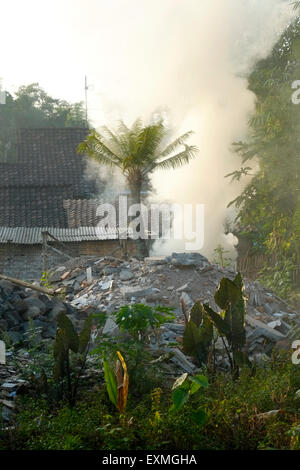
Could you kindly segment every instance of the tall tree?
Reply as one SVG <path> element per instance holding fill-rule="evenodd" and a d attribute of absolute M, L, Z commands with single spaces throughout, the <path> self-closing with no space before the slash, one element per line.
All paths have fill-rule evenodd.
<path fill-rule="evenodd" d="M 237 180 L 249 172 L 253 174 L 254 168 L 259 168 L 240 196 L 233 203 L 238 208 L 237 229 L 239 236 L 249 240 L 253 251 L 270 253 L 278 259 L 300 259 L 300 104 L 296 104 L 299 97 L 300 63 L 300 18 L 296 18 L 287 28 L 281 36 L 268 57 L 257 64 L 249 79 L 249 89 L 255 93 L 257 98 L 255 112 L 250 121 L 250 135 L 247 141 L 234 144 L 242 160 L 242 168 L 230 176 Z"/>
<path fill-rule="evenodd" d="M 64 100 L 55 99 L 50 96 L 40 87 L 38 83 L 33 83 L 29 85 L 20 87 L 14 96 L 8 93 L 6 95 L 6 103 L 0 105 L 0 126 L 3 128 L 22 128 L 45 127 L 86 127 L 85 114 L 82 102 L 76 103 L 69 103 Z"/>
<path fill-rule="evenodd" d="M 87 138 L 79 147 L 79 152 L 85 153 L 90 157 L 96 160 L 100 164 L 118 168 L 124 174 L 127 181 L 133 203 L 141 204 L 141 192 L 142 188 L 148 181 L 151 174 L 156 170 L 163 169 L 163 170 L 174 169 L 188 163 L 193 158 L 196 156 L 197 150 L 196 146 L 188 146 L 185 141 L 191 136 L 192 132 L 185 133 L 169 144 L 166 144 L 168 132 L 162 121 L 145 126 L 141 119 L 137 119 L 130 129 L 121 121 L 115 133 L 106 126 L 102 127 L 101 132 L 91 131 Z M 137 249 L 139 257 L 143 257 L 148 256 L 148 250 L 146 240 L 140 237 L 137 241 Z M 142 236 L 145 228 L 141 226 L 140 231 Z"/>

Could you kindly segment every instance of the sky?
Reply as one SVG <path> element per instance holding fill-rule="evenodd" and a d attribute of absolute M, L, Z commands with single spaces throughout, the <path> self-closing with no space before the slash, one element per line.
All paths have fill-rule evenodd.
<path fill-rule="evenodd" d="M 249 118 L 255 107 L 255 97 L 247 88 L 247 78 L 257 61 L 266 56 L 293 15 L 289 0 L 34 0 L 11 0 L 1 4 L 1 24 L 0 35 L 1 45 L 0 76 L 6 89 L 14 92 L 20 85 L 38 82 L 51 96 L 73 102 L 84 100 L 84 78 L 88 79 L 88 114 L 94 125 L 110 124 L 120 117 L 129 123 L 140 115 L 146 119 L 156 110 L 163 111 L 175 136 L 188 130 L 193 130 L 195 134 L 190 143 L 199 146 L 199 158 L 183 169 L 177 170 L 170 176 L 165 173 L 156 174 L 153 179 L 158 199 L 170 202 L 205 204 L 205 226 L 206 231 L 204 253 L 210 253 L 218 243 L 232 244 L 223 237 L 223 221 L 231 213 L 225 207 L 242 189 L 241 185 L 232 186 L 223 176 L 239 167 L 239 162 L 231 150 L 231 143 L 247 136 Z M 183 249 L 178 243 L 173 249 Z"/>

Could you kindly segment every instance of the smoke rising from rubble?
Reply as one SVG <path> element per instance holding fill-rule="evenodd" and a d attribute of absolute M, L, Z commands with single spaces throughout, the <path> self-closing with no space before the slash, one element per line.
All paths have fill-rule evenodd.
<path fill-rule="evenodd" d="M 226 249 L 232 248 L 236 240 L 232 235 L 225 237 L 223 225 L 226 217 L 232 218 L 233 210 L 226 209 L 227 204 L 241 192 L 242 184 L 231 184 L 224 176 L 238 168 L 240 164 L 239 158 L 230 149 L 231 143 L 246 136 L 248 129 L 248 119 L 255 106 L 255 97 L 247 88 L 247 78 L 257 60 L 266 56 L 293 15 L 289 1 L 277 0 L 192 0 L 156 0 L 149 2 L 136 0 L 129 3 L 120 1 L 118 11 L 106 12 L 105 20 L 109 21 L 112 14 L 119 19 L 112 32 L 107 31 L 106 43 L 114 60 L 103 74 L 101 84 L 101 98 L 96 93 L 93 98 L 94 107 L 96 99 L 104 114 L 99 119 L 99 113 L 92 113 L 95 122 L 99 124 L 101 119 L 110 125 L 116 118 L 122 118 L 130 124 L 138 116 L 142 115 L 147 119 L 155 109 L 161 109 L 175 136 L 188 130 L 194 130 L 195 134 L 189 141 L 199 147 L 199 157 L 187 166 L 171 173 L 161 172 L 153 175 L 154 187 L 157 193 L 155 199 L 161 202 L 194 203 L 205 204 L 205 244 L 202 253 L 209 257 L 217 244 L 222 243 Z M 183 250 L 184 242 L 155 244 L 156 254 Z M 103 65 L 100 60 L 99 71 Z"/>

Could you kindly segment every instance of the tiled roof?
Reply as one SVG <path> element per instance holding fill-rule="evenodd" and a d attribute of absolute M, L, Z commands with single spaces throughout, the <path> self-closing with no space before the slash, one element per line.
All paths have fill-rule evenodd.
<path fill-rule="evenodd" d="M 64 200 L 86 199 L 89 193 L 89 188 L 84 177 L 85 157 L 77 154 L 77 145 L 83 141 L 88 133 L 88 129 L 66 128 L 51 128 L 47 129 L 21 129 L 16 131 L 16 149 L 17 155 L 12 159 L 12 163 L 0 163 L 0 227 L 58 227 L 65 228 L 69 227 L 69 221 L 73 220 L 72 226 L 93 225 L 94 219 L 89 219 L 88 215 L 81 212 L 84 220 L 77 216 L 70 217 L 64 204 Z"/>

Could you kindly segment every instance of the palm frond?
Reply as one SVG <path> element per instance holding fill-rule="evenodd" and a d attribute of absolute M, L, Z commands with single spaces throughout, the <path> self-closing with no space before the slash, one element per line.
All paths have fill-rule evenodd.
<path fill-rule="evenodd" d="M 165 148 L 160 154 L 161 156 L 166 157 L 172 153 L 175 152 L 179 145 L 180 146 L 185 145 L 185 141 L 193 134 L 193 131 L 188 131 L 190 132 L 187 132 L 176 139 Z"/>
<path fill-rule="evenodd" d="M 102 141 L 103 137 L 95 131 L 92 131 L 85 141 L 81 143 L 78 147 L 78 153 L 86 153 L 90 157 L 91 157 L 100 163 L 110 166 L 117 166 L 121 168 L 122 162 L 122 158 L 111 150 L 106 144 Z"/>
<path fill-rule="evenodd" d="M 158 123 L 160 124 L 151 125 L 144 128 L 138 137 L 138 148 L 136 154 L 136 160 L 137 164 L 144 166 L 148 163 L 149 164 L 154 163 L 157 159 L 157 151 L 163 139 L 166 134 L 166 131 L 162 123 Z"/>
<path fill-rule="evenodd" d="M 198 148 L 195 146 L 187 146 L 187 144 L 185 150 L 171 157 L 165 159 L 161 161 L 155 163 L 150 171 L 154 170 L 155 169 L 174 169 L 179 167 L 190 162 L 191 159 L 195 158 L 198 152 Z"/>
<path fill-rule="evenodd" d="M 114 153 L 116 153 L 120 155 L 127 155 L 128 151 L 128 146 L 124 144 L 124 142 L 119 138 L 118 134 L 116 134 L 106 126 L 102 126 L 101 128 L 102 134 L 104 134 L 105 139 L 110 143 L 109 147 L 113 149 L 114 149 Z"/>

